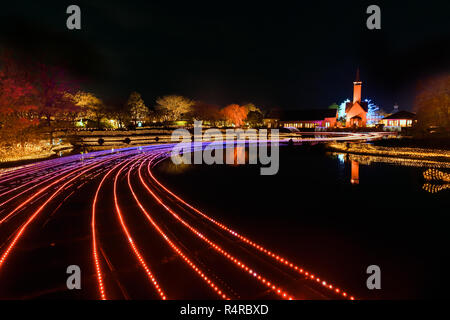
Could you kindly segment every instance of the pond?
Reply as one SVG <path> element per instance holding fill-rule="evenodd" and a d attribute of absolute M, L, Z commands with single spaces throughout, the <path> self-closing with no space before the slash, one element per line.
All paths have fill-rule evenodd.
<path fill-rule="evenodd" d="M 161 180 L 191 203 L 219 220 L 228 224 L 249 237 L 283 253 L 289 258 L 319 275 L 345 288 L 361 299 L 399 299 L 448 298 L 445 260 L 449 259 L 448 240 L 448 221 L 450 193 L 450 182 L 441 179 L 448 176 L 450 164 L 382 157 L 362 156 L 338 153 L 329 153 L 313 146 L 291 146 L 280 148 L 280 164 L 278 174 L 271 176 L 261 176 L 258 165 L 174 165 L 169 159 L 160 164 L 156 171 Z M 368 276 L 366 270 L 369 265 L 378 265 L 381 270 L 381 290 L 368 290 L 366 284 Z"/>

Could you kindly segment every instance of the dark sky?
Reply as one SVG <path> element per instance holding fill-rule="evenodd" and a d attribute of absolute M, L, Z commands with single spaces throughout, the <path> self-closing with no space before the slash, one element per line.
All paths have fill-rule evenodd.
<path fill-rule="evenodd" d="M 450 71 L 450 6 L 448 1 L 390 1 L 382 2 L 354 1 L 217 1 L 173 1 L 155 2 L 150 0 L 141 2 L 127 1 L 11 1 L 2 4 L 0 12 L 0 44 L 54 64 L 63 64 L 84 80 L 84 87 L 106 99 L 125 99 L 133 89 L 140 92 L 148 105 L 152 106 L 156 97 L 167 94 L 178 94 L 220 105 L 250 102 L 267 107 L 298 109 L 322 108 L 351 96 L 355 70 L 359 65 L 363 87 L 363 96 L 371 99 L 389 112 L 396 101 L 402 109 L 411 109 L 417 85 L 424 81 L 427 77 Z M 80 5 L 82 13 L 82 30 L 72 32 L 66 28 L 66 7 L 71 4 Z M 366 7 L 374 2 L 381 7 L 382 30 L 369 31 L 366 27 Z"/>

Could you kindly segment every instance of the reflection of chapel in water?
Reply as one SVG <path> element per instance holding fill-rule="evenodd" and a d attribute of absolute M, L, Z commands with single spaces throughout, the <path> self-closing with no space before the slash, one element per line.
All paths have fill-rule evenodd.
<path fill-rule="evenodd" d="M 359 162 L 352 160 L 351 161 L 351 180 L 350 180 L 352 184 L 359 184 Z"/>
<path fill-rule="evenodd" d="M 351 159 L 349 155 L 350 154 L 337 154 L 337 156 L 341 165 L 341 168 L 340 172 L 342 172 L 343 176 L 341 177 L 347 180 L 347 173 L 348 167 L 345 163 L 350 163 L 350 183 L 353 184 L 359 184 L 359 162 Z"/>

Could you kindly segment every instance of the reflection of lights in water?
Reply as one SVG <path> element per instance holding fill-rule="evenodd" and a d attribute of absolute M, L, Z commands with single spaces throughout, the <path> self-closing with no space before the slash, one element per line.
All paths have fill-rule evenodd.
<path fill-rule="evenodd" d="M 450 184 L 447 184 L 441 185 L 429 183 L 425 183 L 423 186 L 423 190 L 424 190 L 430 193 L 435 193 L 448 189 L 450 189 Z"/>
<path fill-rule="evenodd" d="M 173 174 L 181 174 L 189 170 L 193 167 L 191 164 L 186 164 L 182 163 L 180 164 L 176 164 L 172 161 L 168 161 L 163 161 L 159 167 L 160 170 L 164 171 L 164 173 Z"/>
<path fill-rule="evenodd" d="M 348 158 L 351 162 L 351 184 L 359 184 L 359 164 L 370 165 L 373 163 L 382 163 L 400 166 L 415 167 L 429 167 L 423 174 L 424 179 L 429 181 L 450 182 L 450 174 L 436 169 L 434 168 L 450 168 L 450 162 L 444 162 L 429 160 L 405 159 L 392 157 L 364 155 L 348 154 Z M 450 188 L 450 184 L 440 184 L 424 183 L 423 189 L 431 193 L 435 193 Z M 331 153 L 331 155 L 336 156 L 341 164 L 345 161 L 345 154 L 339 153 Z"/>
<path fill-rule="evenodd" d="M 238 146 L 234 148 L 234 165 L 246 164 L 246 148 L 242 146 Z"/>
<path fill-rule="evenodd" d="M 351 183 L 354 184 L 359 184 L 359 163 L 356 161 L 352 160 L 351 163 Z"/>
<path fill-rule="evenodd" d="M 248 163 L 249 159 L 249 154 L 248 149 L 244 146 L 235 146 L 234 148 L 232 147 L 226 149 L 225 156 L 225 163 L 227 164 L 236 166 Z M 251 158 L 254 159 L 254 157 Z"/>
<path fill-rule="evenodd" d="M 349 160 L 353 160 L 358 162 L 364 165 L 370 165 L 373 163 L 383 163 L 401 166 L 417 167 L 446 168 L 450 168 L 450 162 L 439 161 L 422 159 L 409 159 L 393 157 L 385 156 L 361 155 L 348 153 Z M 331 153 L 331 155 L 339 156 L 342 153 Z"/>
<path fill-rule="evenodd" d="M 450 174 L 443 172 L 433 168 L 431 168 L 424 172 L 423 175 L 426 180 L 435 180 L 439 181 L 450 182 Z"/>
<path fill-rule="evenodd" d="M 376 156 L 378 155 L 389 156 L 404 157 L 408 159 L 415 158 L 425 159 L 430 158 L 437 158 L 441 159 L 445 161 L 450 161 L 450 151 L 446 150 L 431 149 L 419 148 L 396 148 L 375 146 L 370 144 L 348 143 L 344 143 L 334 142 L 327 145 L 336 150 L 349 152 L 363 154 L 368 154 Z"/>
<path fill-rule="evenodd" d="M 423 176 L 425 180 L 437 182 L 450 182 L 450 174 L 441 171 L 433 168 L 431 168 L 423 172 Z M 435 193 L 448 189 L 450 189 L 450 184 L 426 183 L 423 186 L 423 190 L 424 190 L 431 193 Z"/>

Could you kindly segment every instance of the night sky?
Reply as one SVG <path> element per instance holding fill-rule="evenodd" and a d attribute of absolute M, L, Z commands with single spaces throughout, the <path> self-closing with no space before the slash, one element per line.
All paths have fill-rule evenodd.
<path fill-rule="evenodd" d="M 414 95 L 418 86 L 428 77 L 450 71 L 450 31 L 449 6 L 448 1 L 390 1 L 386 2 L 346 1 L 286 1 L 254 2 L 236 1 L 181 2 L 85 1 L 11 1 L 3 4 L 0 13 L 0 45 L 53 64 L 63 64 L 83 81 L 83 87 L 105 99 L 125 100 L 134 89 L 141 93 L 147 105 L 153 106 L 155 98 L 167 94 L 181 94 L 197 100 L 220 105 L 251 102 L 267 108 L 301 109 L 322 108 L 351 97 L 356 68 L 360 68 L 364 98 L 370 98 L 388 112 L 397 101 L 401 109 L 412 110 Z M 80 5 L 82 13 L 82 30 L 73 31 L 66 29 L 66 7 L 71 4 Z M 366 7 L 372 3 L 381 6 L 381 30 L 367 30 L 366 25 Z"/>

